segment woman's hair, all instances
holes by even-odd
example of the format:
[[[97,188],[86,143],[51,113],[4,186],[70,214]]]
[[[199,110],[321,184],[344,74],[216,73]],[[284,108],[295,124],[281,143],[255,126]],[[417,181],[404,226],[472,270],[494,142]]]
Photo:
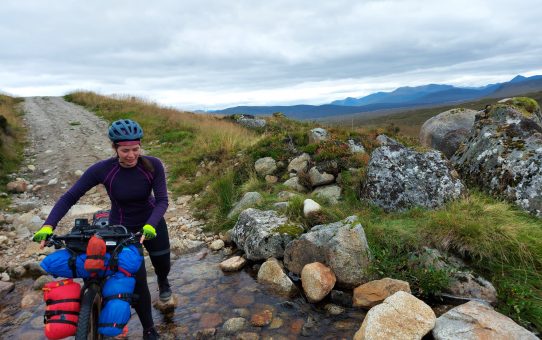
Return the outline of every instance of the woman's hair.
[[[151,161],[141,154],[140,155],[138,158],[138,163],[140,162],[145,170],[150,171],[148,172],[154,173],[155,170],[153,165],[151,162]],[[117,147],[118,149],[119,145],[115,143],[112,143],[112,146],[115,151],[115,155],[118,159]]]

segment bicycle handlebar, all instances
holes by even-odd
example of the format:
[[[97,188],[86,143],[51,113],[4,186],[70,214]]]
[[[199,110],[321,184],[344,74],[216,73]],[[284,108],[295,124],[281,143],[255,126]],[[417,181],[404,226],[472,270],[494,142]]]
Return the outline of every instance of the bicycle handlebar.
[[[94,232],[90,232],[79,234],[50,235],[47,240],[41,242],[40,248],[54,246],[65,246],[64,241],[73,240],[89,240],[93,236],[99,232],[99,230],[94,230]],[[144,239],[144,235],[140,232],[135,233],[127,232],[129,233],[115,234],[110,234],[103,237],[106,239],[113,239],[117,240],[120,239],[124,239],[122,243],[127,243],[130,241],[136,240],[139,236],[141,238],[140,242],[142,243]],[[114,225],[110,227],[115,227]]]

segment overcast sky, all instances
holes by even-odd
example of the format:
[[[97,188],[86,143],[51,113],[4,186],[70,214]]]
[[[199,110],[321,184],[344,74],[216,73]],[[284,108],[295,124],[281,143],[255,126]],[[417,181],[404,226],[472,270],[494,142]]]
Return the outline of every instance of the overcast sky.
[[[460,0],[452,1],[416,0],[366,1],[360,0],[306,1],[158,0],[150,1],[2,0],[0,7],[0,90],[19,96],[62,95],[76,89],[92,90],[102,94],[131,94],[166,105],[187,109],[212,109],[240,105],[320,104],[347,97],[360,97],[379,91],[390,91],[401,86],[414,86],[432,83],[473,86],[510,80],[513,76],[542,74],[542,6],[539,0]]]

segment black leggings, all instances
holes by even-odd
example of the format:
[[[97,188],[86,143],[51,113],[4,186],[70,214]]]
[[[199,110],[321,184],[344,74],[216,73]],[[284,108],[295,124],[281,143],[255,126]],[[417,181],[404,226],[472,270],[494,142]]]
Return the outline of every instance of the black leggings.
[[[167,278],[170,270],[170,250],[169,237],[165,220],[162,218],[156,228],[157,237],[150,240],[145,240],[143,244],[148,252],[158,280],[163,280]],[[152,318],[151,299],[147,281],[147,274],[144,261],[135,276],[136,282],[134,291],[139,297],[134,307],[140,319],[143,329],[146,330],[154,326]]]

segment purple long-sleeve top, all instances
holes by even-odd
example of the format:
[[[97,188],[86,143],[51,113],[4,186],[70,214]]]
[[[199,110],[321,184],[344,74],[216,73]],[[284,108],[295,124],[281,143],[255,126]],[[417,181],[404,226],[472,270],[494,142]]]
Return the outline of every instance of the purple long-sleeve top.
[[[133,168],[125,168],[120,166],[116,158],[112,158],[101,161],[88,168],[81,177],[56,203],[44,224],[55,227],[62,218],[75,203],[89,190],[93,187],[100,184],[104,185],[111,201],[111,211],[109,219],[110,224],[121,224],[131,229],[140,228],[147,223],[156,227],[168,208],[168,199],[164,167],[158,158],[146,156],[142,156],[149,160],[154,168],[154,172],[147,171],[140,161]]]

